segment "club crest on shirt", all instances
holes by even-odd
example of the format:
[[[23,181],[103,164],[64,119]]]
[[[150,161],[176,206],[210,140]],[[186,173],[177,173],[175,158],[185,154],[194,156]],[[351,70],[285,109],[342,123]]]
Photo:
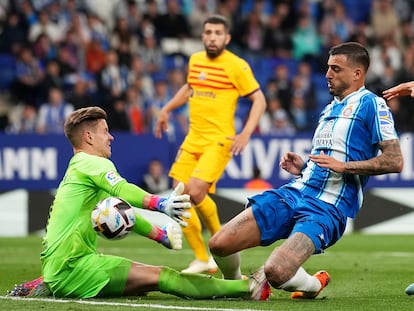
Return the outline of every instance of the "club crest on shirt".
[[[342,112],[342,116],[345,117],[350,117],[353,113],[353,105],[347,105],[343,110]]]
[[[105,179],[113,186],[122,180],[122,177],[121,177],[114,172],[107,172],[105,176]]]
[[[207,76],[207,74],[206,73],[202,71],[202,72],[199,73],[199,80],[206,80]]]

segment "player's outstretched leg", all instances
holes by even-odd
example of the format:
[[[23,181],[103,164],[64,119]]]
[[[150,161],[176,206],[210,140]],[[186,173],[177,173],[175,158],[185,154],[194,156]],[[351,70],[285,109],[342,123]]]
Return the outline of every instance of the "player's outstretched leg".
[[[414,283],[410,284],[405,290],[405,293],[408,295],[414,295]]]
[[[267,300],[271,292],[262,268],[251,275],[249,279],[235,280],[227,280],[213,277],[211,275],[195,273],[183,273],[167,267],[163,267],[158,280],[158,287],[161,292],[171,294],[180,297],[190,299],[203,299],[226,298],[241,298],[251,300]]]

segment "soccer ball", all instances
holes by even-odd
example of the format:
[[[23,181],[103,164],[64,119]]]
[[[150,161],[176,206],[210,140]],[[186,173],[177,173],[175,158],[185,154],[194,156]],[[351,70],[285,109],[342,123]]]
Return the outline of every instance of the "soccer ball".
[[[133,230],[136,220],[134,209],[128,202],[116,197],[108,197],[98,203],[91,213],[91,220],[93,229],[101,236],[110,239],[120,239],[125,237]]]

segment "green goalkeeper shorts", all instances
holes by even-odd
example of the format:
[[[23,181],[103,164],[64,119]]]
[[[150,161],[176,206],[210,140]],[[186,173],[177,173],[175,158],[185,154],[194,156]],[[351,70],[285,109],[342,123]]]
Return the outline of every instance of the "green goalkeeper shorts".
[[[97,296],[104,297],[114,297],[121,296],[124,292],[125,287],[132,261],[125,258],[115,256],[98,254],[89,254],[79,258],[72,259],[64,258],[49,258],[43,261],[43,274],[45,283],[48,285],[50,290],[55,297],[80,298],[89,298]]]

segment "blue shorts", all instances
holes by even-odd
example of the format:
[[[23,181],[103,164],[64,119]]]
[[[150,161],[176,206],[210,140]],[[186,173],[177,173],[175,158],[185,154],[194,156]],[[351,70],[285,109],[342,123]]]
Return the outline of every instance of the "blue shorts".
[[[261,244],[265,246],[269,245],[281,239],[285,239],[296,232],[300,232],[306,235],[312,240],[315,247],[315,253],[321,253],[325,249],[334,244],[339,240],[345,230],[347,217],[345,216],[332,205],[312,197],[306,197],[297,189],[285,186],[278,189],[269,190],[257,195],[248,198],[248,206],[252,206],[252,211],[261,233]]]

